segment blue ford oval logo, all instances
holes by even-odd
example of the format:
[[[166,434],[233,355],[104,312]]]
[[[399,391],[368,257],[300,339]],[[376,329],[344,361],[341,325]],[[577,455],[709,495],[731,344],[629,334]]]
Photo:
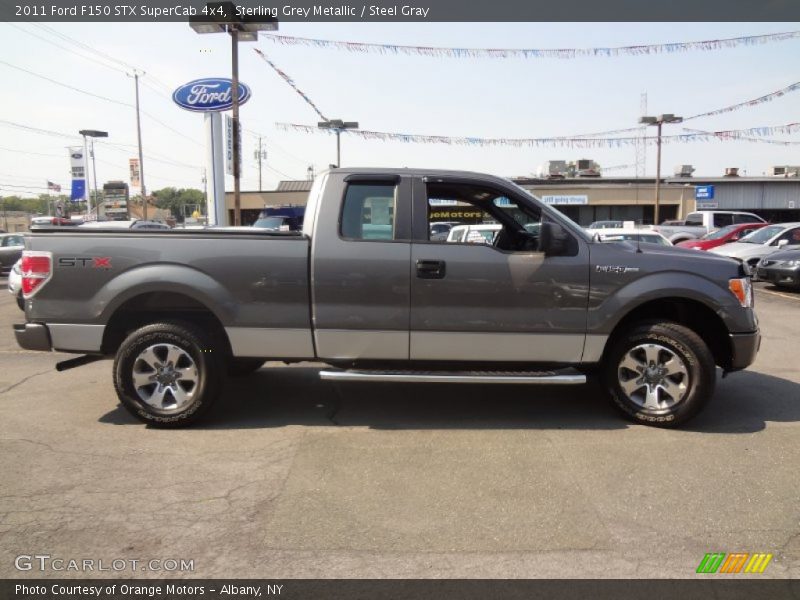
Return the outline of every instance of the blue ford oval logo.
[[[232,106],[232,81],[228,78],[205,78],[188,82],[174,91],[172,97],[174,102],[184,109],[197,112],[220,111],[229,110]],[[250,88],[239,80],[238,87],[240,105],[246,102],[251,94]]]

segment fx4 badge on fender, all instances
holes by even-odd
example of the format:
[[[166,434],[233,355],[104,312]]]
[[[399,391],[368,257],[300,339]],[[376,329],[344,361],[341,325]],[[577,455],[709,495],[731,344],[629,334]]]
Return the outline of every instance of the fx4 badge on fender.
[[[58,267],[86,267],[108,269],[112,268],[111,261],[111,257],[59,257],[58,262]]]
[[[637,267],[632,267],[616,265],[596,265],[596,271],[600,273],[614,273],[621,274],[638,272],[640,269]]]

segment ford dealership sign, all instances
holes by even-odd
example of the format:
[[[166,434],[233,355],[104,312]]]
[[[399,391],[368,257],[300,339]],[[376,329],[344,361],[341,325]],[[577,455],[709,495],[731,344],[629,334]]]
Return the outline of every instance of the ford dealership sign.
[[[174,102],[186,110],[198,112],[223,111],[232,108],[232,81],[228,78],[205,78],[188,82],[174,91],[172,97]],[[251,94],[250,88],[240,81],[238,84],[239,104],[245,103],[249,98]]]

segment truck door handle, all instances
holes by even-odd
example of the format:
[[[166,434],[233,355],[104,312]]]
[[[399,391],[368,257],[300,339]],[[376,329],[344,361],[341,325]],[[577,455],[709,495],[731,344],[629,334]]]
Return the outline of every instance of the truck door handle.
[[[445,277],[446,271],[446,265],[445,261],[437,260],[420,259],[416,261],[417,277],[425,279],[441,279]]]

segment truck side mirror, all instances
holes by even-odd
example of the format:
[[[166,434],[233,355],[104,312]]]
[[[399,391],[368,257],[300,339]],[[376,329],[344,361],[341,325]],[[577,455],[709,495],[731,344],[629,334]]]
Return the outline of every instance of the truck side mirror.
[[[546,256],[550,256],[563,254],[567,248],[569,235],[560,224],[553,222],[545,221],[541,223],[540,238],[540,250],[544,252]]]

